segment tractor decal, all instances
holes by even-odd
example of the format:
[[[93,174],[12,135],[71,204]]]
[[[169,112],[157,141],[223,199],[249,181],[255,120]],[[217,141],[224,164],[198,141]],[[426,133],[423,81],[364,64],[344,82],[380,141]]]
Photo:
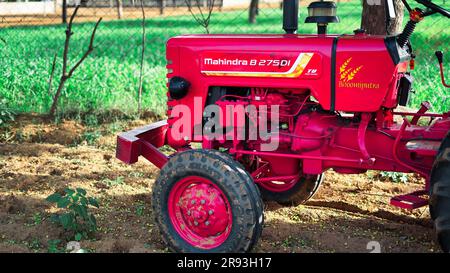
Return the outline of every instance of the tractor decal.
[[[363,69],[363,65],[356,66],[352,66],[352,57],[348,57],[342,64],[339,68],[339,74],[338,79],[339,81],[338,86],[341,88],[351,88],[372,89],[376,89],[380,88],[380,84],[379,83],[369,82],[352,82],[360,71]]]
[[[321,68],[321,55],[310,52],[296,53],[274,53],[270,54],[266,53],[227,53],[203,52],[201,59],[201,71],[204,75],[211,76],[227,76],[250,77],[294,78],[302,77],[309,78],[316,78],[320,76]]]
[[[363,65],[361,65],[357,67],[349,67],[352,57],[350,57],[342,64],[339,70],[340,74],[340,81],[348,82],[354,79],[354,78],[363,67]]]

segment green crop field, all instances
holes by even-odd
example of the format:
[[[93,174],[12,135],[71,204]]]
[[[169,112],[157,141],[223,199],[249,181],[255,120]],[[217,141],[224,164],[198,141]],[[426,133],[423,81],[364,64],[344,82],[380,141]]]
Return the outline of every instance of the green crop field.
[[[117,109],[126,113],[136,111],[142,29],[140,19],[101,22],[95,42],[96,49],[67,83],[59,104],[59,113],[99,111]],[[49,110],[61,68],[65,26],[60,25],[38,26],[0,28],[0,99],[4,101],[7,107],[17,113],[44,113]],[[413,72],[415,92],[411,102],[412,106],[418,105],[422,100],[429,100],[433,105],[435,111],[448,110],[448,92],[440,83],[437,63],[434,57],[434,51],[439,49],[448,52],[450,35],[448,20],[441,16],[435,15],[425,19],[417,28],[412,40],[416,55],[416,68]],[[144,74],[144,85],[143,108],[159,114],[164,113],[166,96],[165,92],[165,43],[169,37],[181,34],[205,32],[192,18],[189,13],[184,16],[149,18],[146,23],[147,41]],[[239,11],[217,12],[212,16],[210,29],[212,33],[281,33],[281,22],[282,12],[278,9],[261,9],[256,26],[247,22],[248,11]],[[341,23],[330,25],[329,33],[350,33],[359,27],[361,10],[360,1],[355,2],[338,4],[338,14],[341,18]],[[70,58],[72,65],[87,46],[93,23],[79,23],[74,24]],[[53,90],[49,90],[48,83],[54,54],[58,54]],[[315,33],[315,25],[301,23],[299,33]],[[302,7],[300,13],[302,23],[307,13],[306,8]],[[446,61],[447,72],[450,67]]]

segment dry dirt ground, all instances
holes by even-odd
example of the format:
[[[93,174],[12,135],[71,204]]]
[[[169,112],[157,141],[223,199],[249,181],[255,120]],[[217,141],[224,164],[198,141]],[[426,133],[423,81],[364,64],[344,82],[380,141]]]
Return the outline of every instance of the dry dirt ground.
[[[89,129],[82,124],[72,121],[63,121],[56,125],[36,117],[20,117],[10,129],[0,129],[0,252],[47,252],[49,240],[56,239],[64,240],[65,232],[49,220],[51,214],[58,211],[44,199],[50,194],[68,187],[81,187],[87,190],[88,194],[97,198],[101,207],[93,210],[97,218],[99,230],[93,240],[83,240],[80,246],[93,252],[168,252],[151,217],[151,189],[158,172],[156,168],[143,160],[132,166],[124,165],[114,158],[115,131],[96,139],[94,145],[87,145],[85,140],[79,138]],[[314,198],[304,205],[296,207],[283,207],[275,203],[265,204],[265,228],[255,252],[368,252],[367,245],[370,241],[380,242],[382,252],[436,252],[440,249],[434,241],[434,234],[427,207],[411,212],[389,206],[389,198],[394,195],[408,192],[421,187],[421,181],[410,175],[408,183],[383,182],[365,175],[341,175],[329,171],[321,188]],[[131,128],[151,122],[151,119],[125,123],[122,129]]]

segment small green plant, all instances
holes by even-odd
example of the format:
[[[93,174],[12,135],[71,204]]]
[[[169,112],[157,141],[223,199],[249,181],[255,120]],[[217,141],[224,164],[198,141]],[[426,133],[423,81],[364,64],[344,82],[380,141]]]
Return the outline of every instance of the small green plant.
[[[41,214],[41,213],[38,212],[38,213],[33,214],[33,225],[40,225],[42,222],[43,218]]]
[[[63,253],[65,252],[64,249],[59,247],[62,241],[58,239],[52,239],[47,242],[48,245],[47,250],[48,253]]]
[[[98,131],[88,131],[83,133],[82,139],[89,145],[92,145],[96,143],[97,140],[101,137],[101,133]]]
[[[401,182],[404,183],[408,182],[408,178],[407,174],[403,173],[393,172],[381,171],[379,175],[380,180],[387,181],[395,182],[397,183]]]
[[[41,243],[39,239],[37,238],[35,238],[30,241],[32,242],[26,242],[26,246],[27,245],[29,249],[36,251],[40,249],[41,247]]]
[[[145,204],[141,201],[139,201],[136,206],[136,215],[141,216],[144,214],[145,206]]]
[[[119,122],[116,121],[116,122],[111,123],[108,127],[108,132],[112,134],[114,134],[123,130],[124,129],[124,125]]]
[[[47,197],[46,200],[57,205],[58,208],[66,209],[66,212],[60,215],[56,214],[51,217],[52,221],[62,226],[66,230],[72,232],[76,241],[80,241],[82,239],[88,239],[92,233],[94,233],[97,229],[97,223],[94,215],[88,211],[90,206],[97,207],[100,207],[96,199],[92,197],[87,197],[85,189],[79,188],[75,189],[75,190],[66,187],[64,196],[59,193],[55,193]]]
[[[86,125],[90,127],[94,127],[98,125],[98,123],[99,123],[97,118],[96,115],[92,114],[89,114],[85,116],[83,120],[85,125]]]
[[[38,213],[34,213],[32,217],[32,222],[30,223],[28,222],[24,224],[24,225],[28,227],[40,225],[41,224],[43,220],[43,215],[42,217],[41,213],[37,212]]]
[[[14,121],[14,117],[15,113],[13,110],[8,107],[6,99],[0,99],[0,126],[9,121]]]
[[[124,178],[120,176],[114,179],[111,179],[107,178],[102,181],[103,183],[109,187],[111,187],[124,184]]]

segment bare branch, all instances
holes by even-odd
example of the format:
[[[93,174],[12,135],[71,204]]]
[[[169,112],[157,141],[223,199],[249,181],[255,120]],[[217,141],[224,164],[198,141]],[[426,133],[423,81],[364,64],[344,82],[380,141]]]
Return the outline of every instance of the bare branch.
[[[71,15],[69,23],[65,32],[66,33],[66,37],[64,49],[63,54],[63,61],[62,76],[64,77],[66,73],[67,69],[67,62],[70,39],[73,34],[72,29],[73,21],[80,7],[80,5],[77,5],[72,15]]]
[[[57,53],[55,53],[54,58],[52,64],[50,75],[48,87],[48,94],[50,95],[51,93],[52,85],[54,74],[56,63]]]
[[[57,107],[59,98],[64,87],[66,81],[72,76],[75,71],[83,62],[89,55],[94,49],[94,41],[96,32],[99,25],[103,18],[100,18],[96,23],[91,35],[89,45],[87,50],[71,69],[67,72],[68,55],[69,49],[70,39],[73,34],[72,29],[73,22],[78,10],[81,6],[77,5],[71,17],[68,25],[66,31],[66,37],[64,45],[63,58],[62,71],[61,76],[58,87],[53,99],[49,114],[50,116],[54,116],[56,112]],[[56,60],[56,56],[55,54],[54,63],[52,69],[52,73],[49,84],[49,91],[51,88],[51,84],[53,76],[54,66]]]
[[[70,78],[74,72],[82,63],[94,49],[93,43],[94,43],[95,36],[98,26],[102,20],[102,18],[100,18],[97,22],[95,26],[91,35],[89,46],[87,50],[80,59],[72,68],[69,72],[67,76],[67,78]]]
[[[187,0],[185,0],[185,2],[188,7],[188,9],[192,16],[198,24],[205,28],[205,30],[209,35],[209,28],[210,20],[213,10],[214,10],[215,0],[207,0],[207,12],[208,12],[206,16],[201,7],[201,3],[200,0],[195,0],[196,4],[197,7],[199,11],[199,15],[195,14],[193,10],[192,11],[191,1]]]

